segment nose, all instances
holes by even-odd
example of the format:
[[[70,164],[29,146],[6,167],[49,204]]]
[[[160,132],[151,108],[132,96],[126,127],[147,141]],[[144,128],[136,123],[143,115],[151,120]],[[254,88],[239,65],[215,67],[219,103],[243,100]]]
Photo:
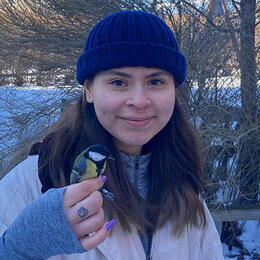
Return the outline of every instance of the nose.
[[[142,86],[136,86],[138,87],[134,87],[129,94],[126,104],[130,107],[134,108],[134,109],[142,111],[146,108],[150,106],[151,102],[151,100],[148,93],[147,92]]]

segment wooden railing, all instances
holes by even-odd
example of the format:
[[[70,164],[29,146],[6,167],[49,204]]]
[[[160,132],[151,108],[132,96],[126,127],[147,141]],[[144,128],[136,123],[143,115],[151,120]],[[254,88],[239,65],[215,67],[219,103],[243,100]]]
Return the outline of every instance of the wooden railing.
[[[211,214],[214,220],[217,229],[219,234],[221,235],[222,223],[224,222],[235,221],[256,220],[260,220],[260,205],[242,205],[240,206],[236,206],[222,207],[217,209],[213,209],[211,210]]]

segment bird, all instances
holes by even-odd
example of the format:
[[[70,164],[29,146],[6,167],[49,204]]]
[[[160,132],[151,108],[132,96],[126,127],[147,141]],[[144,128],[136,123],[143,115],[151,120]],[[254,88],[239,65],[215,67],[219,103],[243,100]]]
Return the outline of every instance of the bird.
[[[74,162],[72,170],[70,176],[70,184],[78,183],[84,180],[91,178],[97,177],[103,174],[106,167],[107,161],[109,159],[114,160],[109,150],[106,146],[99,144],[95,144],[90,146],[79,154],[76,158]]]

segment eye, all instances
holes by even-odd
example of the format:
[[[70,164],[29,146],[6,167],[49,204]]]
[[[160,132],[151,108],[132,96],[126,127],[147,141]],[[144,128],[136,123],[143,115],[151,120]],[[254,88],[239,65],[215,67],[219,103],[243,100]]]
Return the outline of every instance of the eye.
[[[150,80],[149,84],[152,86],[159,86],[163,84],[163,81],[162,81],[158,79],[152,79],[154,80]]]
[[[114,80],[113,82],[112,80],[112,85],[114,85],[116,87],[124,87],[126,84],[121,80]]]

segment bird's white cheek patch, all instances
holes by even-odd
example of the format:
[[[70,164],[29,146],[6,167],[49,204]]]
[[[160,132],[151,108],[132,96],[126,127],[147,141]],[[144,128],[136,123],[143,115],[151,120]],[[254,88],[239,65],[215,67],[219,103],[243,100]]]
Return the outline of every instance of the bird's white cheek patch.
[[[97,162],[101,161],[106,158],[106,157],[101,154],[96,152],[91,152],[90,150],[89,155],[89,159],[90,157],[93,161]]]

